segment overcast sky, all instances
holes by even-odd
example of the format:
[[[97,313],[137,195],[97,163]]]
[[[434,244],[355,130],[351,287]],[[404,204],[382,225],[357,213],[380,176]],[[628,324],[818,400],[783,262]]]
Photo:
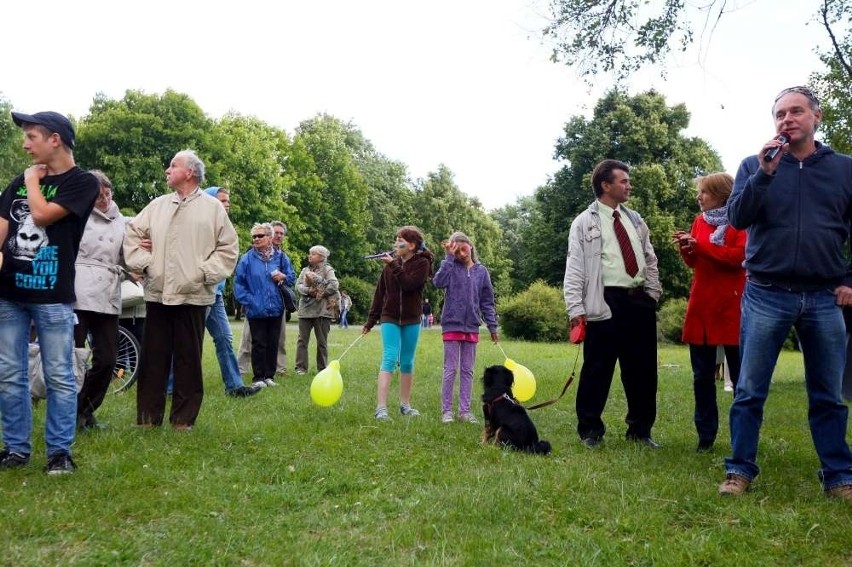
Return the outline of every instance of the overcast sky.
[[[85,116],[97,91],[119,100],[129,88],[160,95],[167,87],[189,95],[210,117],[219,118],[230,110],[257,117],[292,134],[299,122],[324,112],[355,124],[380,152],[407,165],[412,180],[426,175],[444,162],[453,172],[460,191],[478,197],[489,210],[531,193],[561,166],[552,159],[554,144],[570,116],[589,116],[597,99],[611,86],[603,79],[589,92],[569,68],[549,62],[549,48],[540,43],[544,0],[361,0],[313,0],[308,2],[253,0],[226,3],[193,1],[7,0],[2,9],[7,24],[0,38],[0,92],[19,112],[55,111]],[[656,71],[633,80],[632,94],[654,87],[666,95],[669,105],[685,102],[693,118],[687,134],[705,139],[721,154],[726,169],[733,174],[742,158],[757,151],[774,133],[770,110],[774,95],[784,87],[803,83],[821,65],[813,50],[818,44],[827,47],[826,33],[811,21],[819,3],[814,0],[755,0],[723,18],[707,50],[680,57],[665,80]]]

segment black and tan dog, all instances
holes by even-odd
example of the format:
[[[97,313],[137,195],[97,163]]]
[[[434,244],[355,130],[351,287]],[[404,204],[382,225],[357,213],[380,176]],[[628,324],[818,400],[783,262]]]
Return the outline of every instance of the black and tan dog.
[[[529,453],[546,454],[551,453],[551,446],[548,441],[539,439],[536,428],[525,410],[512,395],[512,388],[514,377],[512,371],[503,366],[495,365],[485,369],[483,377],[484,393],[482,397],[485,425],[482,437],[482,443],[491,442]]]

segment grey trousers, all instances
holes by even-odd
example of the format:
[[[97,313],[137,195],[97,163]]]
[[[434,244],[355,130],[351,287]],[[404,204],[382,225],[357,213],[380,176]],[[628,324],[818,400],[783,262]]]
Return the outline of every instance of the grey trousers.
[[[327,341],[331,325],[331,319],[327,317],[316,317],[314,318],[299,318],[299,335],[297,343],[296,362],[296,370],[305,372],[309,369],[308,358],[308,348],[311,330],[313,330],[317,342],[316,365],[319,372],[328,366]]]

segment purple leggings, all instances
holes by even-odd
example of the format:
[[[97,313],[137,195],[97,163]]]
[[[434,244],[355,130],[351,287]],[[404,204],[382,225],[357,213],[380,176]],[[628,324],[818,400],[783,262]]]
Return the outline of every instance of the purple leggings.
[[[473,372],[477,343],[466,341],[450,341],[444,340],[444,369],[442,385],[442,412],[451,412],[453,405],[453,392],[457,369],[460,369],[459,404],[459,414],[470,413],[471,397],[473,378]]]

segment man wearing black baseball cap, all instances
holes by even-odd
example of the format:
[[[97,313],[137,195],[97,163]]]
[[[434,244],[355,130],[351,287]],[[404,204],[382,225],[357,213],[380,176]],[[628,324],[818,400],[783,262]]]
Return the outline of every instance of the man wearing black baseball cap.
[[[75,133],[72,125],[68,118],[56,112],[50,111],[40,112],[31,115],[15,112],[11,113],[14,123],[18,126],[23,128],[25,124],[41,126],[47,130],[48,135],[57,134],[65,145],[72,151],[75,145]]]
[[[76,143],[74,129],[66,117],[55,112],[41,112],[31,115],[13,112],[12,119],[24,132],[23,147],[34,163],[13,180],[0,195],[0,243],[3,261],[0,271],[0,341],[6,354],[0,360],[0,415],[4,447],[0,455],[0,469],[18,468],[28,464],[31,452],[32,414],[27,367],[27,357],[30,327],[33,322],[38,336],[48,402],[45,422],[46,472],[50,475],[71,473],[77,468],[71,458],[71,446],[75,437],[77,394],[76,381],[73,371],[73,350],[75,261],[85,226],[100,190],[96,177],[75,165],[72,149]]]

